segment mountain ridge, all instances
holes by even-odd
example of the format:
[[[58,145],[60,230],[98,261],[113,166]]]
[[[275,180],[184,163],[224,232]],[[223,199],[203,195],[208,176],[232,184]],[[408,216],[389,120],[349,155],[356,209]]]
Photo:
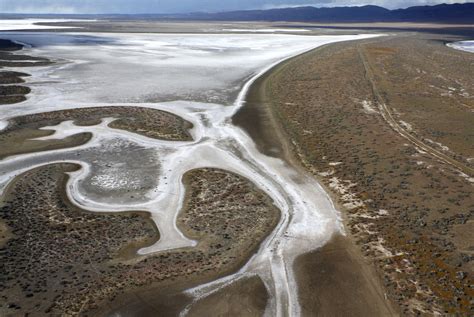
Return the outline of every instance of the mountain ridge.
[[[80,18],[99,18],[118,19],[173,20],[216,21],[262,21],[275,22],[279,21],[294,22],[352,23],[373,22],[413,22],[465,24],[474,24],[474,2],[459,4],[445,4],[418,6],[414,6],[403,9],[388,9],[374,5],[357,6],[323,7],[319,8],[310,6],[279,8],[260,10],[247,10],[216,12],[199,12],[172,14],[158,14],[154,13],[140,14],[18,14],[0,13],[0,18],[28,18],[33,17],[52,18],[57,17]]]
[[[241,21],[270,21],[307,22],[438,22],[461,23],[474,23],[474,3],[465,3],[463,4],[442,4],[431,6],[415,6],[404,9],[399,9],[391,10],[378,6],[372,5],[368,5],[356,7],[338,7],[318,8],[310,6],[287,8],[280,8],[264,10],[247,10],[211,13],[193,13],[171,16],[168,18],[184,18],[198,20]]]

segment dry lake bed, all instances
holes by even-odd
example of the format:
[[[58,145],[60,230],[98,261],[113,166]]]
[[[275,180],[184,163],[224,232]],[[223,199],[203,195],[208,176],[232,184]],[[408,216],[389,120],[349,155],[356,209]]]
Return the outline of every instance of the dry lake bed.
[[[449,99],[457,117],[465,116],[459,129],[451,132],[449,125],[439,127],[438,140],[428,124],[407,108],[397,112],[389,106],[406,104],[396,91],[407,74],[392,73],[395,61],[424,77],[426,65],[414,55],[402,54],[420,44],[419,52],[430,45],[472,71],[471,43],[452,37],[448,47],[438,38],[384,30],[323,29],[318,27],[253,23],[161,23],[149,21],[117,22],[94,20],[0,20],[0,280],[0,315],[169,316],[297,316],[354,314],[358,316],[443,312],[450,302],[418,280],[415,256],[401,269],[407,249],[393,251],[394,233],[380,229],[380,219],[399,211],[393,206],[383,206],[377,187],[368,190],[365,176],[357,174],[368,160],[383,154],[368,150],[367,142],[394,142],[421,163],[416,166],[447,164],[443,184],[417,178],[430,194],[428,183],[450,194],[457,187],[464,211],[450,214],[472,215],[472,112],[472,77],[460,75],[453,89],[441,80],[455,76],[454,67],[448,75],[444,64],[435,60],[440,77],[425,79]],[[442,266],[446,276],[457,280],[459,309],[450,313],[469,312],[469,264],[462,264],[455,270]],[[379,263],[386,263],[386,271],[407,270],[407,279],[420,287],[409,297],[392,285],[395,274],[387,275]],[[441,260],[452,255],[432,247],[427,251]],[[378,167],[384,174],[396,176],[383,161]],[[455,224],[471,224],[469,216],[457,216]],[[472,245],[455,256],[472,256]],[[392,145],[391,165],[400,150]],[[362,138],[350,146],[340,140]],[[366,135],[365,120],[376,135]],[[416,210],[420,201],[405,199]],[[432,239],[422,232],[412,239]],[[451,152],[441,146],[452,141]],[[347,103],[359,107],[341,109]],[[433,311],[425,305],[434,300]],[[380,230],[378,239],[370,233]],[[420,100],[421,107],[430,100]]]

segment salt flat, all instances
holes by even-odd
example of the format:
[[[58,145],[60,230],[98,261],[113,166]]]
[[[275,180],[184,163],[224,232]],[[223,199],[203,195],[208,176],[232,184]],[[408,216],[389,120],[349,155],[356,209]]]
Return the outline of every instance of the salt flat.
[[[10,157],[0,162],[0,182],[4,187],[13,175],[33,167],[53,162],[74,162],[84,166],[82,170],[72,173],[66,192],[75,204],[92,211],[108,212],[126,210],[144,210],[150,212],[160,231],[160,240],[154,245],[138,251],[143,254],[183,247],[193,247],[195,242],[185,237],[176,226],[175,220],[183,204],[185,188],[181,181],[183,174],[192,169],[203,167],[214,167],[228,170],[248,178],[271,197],[282,213],[281,221],[250,261],[236,274],[189,291],[198,299],[244,275],[258,274],[262,279],[272,297],[266,311],[268,316],[298,315],[299,308],[292,268],[293,259],[300,254],[313,250],[326,242],[335,231],[341,230],[339,215],[327,194],[313,178],[300,172],[278,159],[261,154],[250,137],[242,130],[232,124],[231,118],[243,104],[247,90],[255,79],[283,60],[323,45],[340,41],[357,40],[378,35],[315,36],[271,34],[181,34],[39,33],[3,32],[2,37],[31,45],[26,51],[29,55],[46,56],[56,62],[53,66],[30,68],[31,77],[26,80],[33,90],[26,102],[2,106],[0,120],[26,114],[82,107],[113,106],[130,105],[164,110],[176,114],[193,123],[192,135],[194,140],[178,142],[156,140],[125,131],[109,128],[107,124],[111,118],[96,126],[76,126],[70,121],[50,128],[57,133],[42,139],[63,137],[80,132],[93,132],[93,140],[79,147]],[[137,161],[129,152],[131,148],[145,161]],[[127,196],[117,199],[121,189],[127,190]]]
[[[49,57],[62,62],[49,69],[41,69],[34,73],[35,86],[32,100],[36,105],[36,100],[47,98],[60,98],[54,103],[80,102],[84,100],[91,102],[156,102],[172,100],[187,100],[228,104],[232,103],[244,82],[258,70],[286,56],[293,55],[318,46],[336,41],[349,40],[355,38],[351,36],[328,36],[312,37],[277,34],[266,35],[258,34],[203,34],[198,36],[189,34],[110,34],[80,33],[68,34],[36,33],[6,33],[1,36],[32,45],[31,54]],[[49,83],[52,79],[56,82],[53,86]],[[41,85],[41,81],[48,81],[46,85]]]

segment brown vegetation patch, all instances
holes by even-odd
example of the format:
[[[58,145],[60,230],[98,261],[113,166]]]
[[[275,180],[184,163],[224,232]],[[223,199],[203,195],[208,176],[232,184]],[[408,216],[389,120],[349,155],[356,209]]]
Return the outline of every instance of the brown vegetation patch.
[[[192,126],[192,124],[178,116],[167,112],[150,108],[122,106],[116,106],[114,107],[103,107],[79,108],[40,113],[16,117],[9,120],[9,125],[6,130],[7,131],[28,127],[35,128],[58,124],[64,121],[72,120],[78,125],[92,125],[100,123],[101,119],[108,117],[112,117],[118,119],[109,124],[112,128],[122,129],[149,137],[153,138],[177,141],[192,140],[188,131]]]
[[[31,90],[29,87],[16,85],[9,85],[1,86],[0,84],[0,104],[11,104],[21,102],[26,100],[25,96],[31,92]],[[13,76],[8,79],[13,81],[22,79],[19,77]]]
[[[31,140],[35,138],[51,135],[54,131],[39,128],[56,125],[64,121],[72,120],[79,125],[92,125],[100,123],[101,119],[107,117],[113,117],[118,119],[108,125],[113,128],[122,129],[149,137],[170,140],[192,140],[188,130],[192,124],[170,113],[149,108],[129,107],[98,107],[96,108],[85,108],[65,110],[34,114],[17,117],[10,119],[7,128],[0,133],[0,145],[3,149],[0,155],[0,159],[13,155],[71,147],[82,145],[89,141],[92,135],[88,133],[83,133],[57,140]]]
[[[230,246],[237,243],[243,252],[253,251],[259,244],[261,239],[255,239],[255,237],[264,237],[272,231],[279,218],[279,212],[268,196],[243,177],[223,170],[215,169],[198,169],[185,174],[184,181],[190,188],[186,204],[186,212],[178,217],[178,226],[182,228],[190,238],[200,239],[200,243],[210,248],[212,253],[229,251]],[[211,243],[212,240],[219,241],[219,243]],[[226,260],[228,261],[235,257],[233,256]],[[212,213],[208,212],[211,208]]]
[[[31,91],[32,90],[28,87],[16,85],[9,85],[7,86],[0,86],[0,96],[4,96],[19,95],[25,95],[30,93]]]
[[[24,81],[21,77],[26,77],[31,75],[25,73],[13,71],[0,71],[0,84],[14,84],[23,83]]]
[[[21,67],[44,66],[52,64],[48,59],[44,58],[18,54],[15,52],[23,49],[23,45],[14,42],[9,40],[0,39],[0,69],[3,67]],[[0,71],[0,104],[12,104],[22,102],[26,100],[26,95],[32,91],[29,87],[14,85],[10,84],[17,84],[25,82],[21,77],[29,76],[29,74],[13,71]]]
[[[26,100],[26,97],[22,95],[18,95],[14,96],[0,96],[0,104],[13,104],[22,102]]]
[[[139,213],[101,214],[86,212],[74,206],[65,198],[64,191],[67,177],[64,173],[76,170],[76,166],[69,164],[57,164],[34,169],[19,176],[8,188],[2,200],[0,211],[1,221],[7,225],[12,235],[1,249],[0,260],[2,279],[0,290],[2,301],[1,314],[22,314],[26,313],[51,314],[54,310],[55,302],[59,302],[69,294],[82,294],[87,287],[92,287],[96,280],[114,271],[108,264],[122,247],[133,241],[144,241],[157,236],[153,222],[144,215]]]
[[[123,295],[157,288],[160,293],[169,288],[175,289],[179,284],[184,288],[210,280],[236,270],[246,261],[278,222],[279,212],[268,197],[247,180],[234,174],[214,169],[202,169],[188,172],[184,178],[189,187],[185,206],[178,219],[179,225],[186,234],[199,239],[198,247],[162,252],[144,257],[136,257],[123,262],[119,257],[128,244],[142,241],[148,243],[156,236],[156,230],[151,221],[139,213],[98,214],[82,211],[70,203],[64,195],[64,187],[67,180],[65,173],[77,169],[73,164],[57,164],[38,168],[20,175],[8,187],[0,209],[0,217],[13,234],[0,250],[0,264],[3,273],[0,294],[2,299],[1,314],[22,314],[30,313],[60,315],[99,314],[109,310],[111,306],[103,306],[121,295],[120,303],[135,298]],[[221,220],[226,215],[228,222]]]
[[[429,138],[450,148],[452,157],[467,164],[473,148],[472,94],[473,63],[474,55],[445,47],[441,41],[433,40],[430,35],[417,35],[412,37],[398,36],[336,44],[324,47],[287,63],[269,76],[263,87],[262,103],[270,106],[271,112],[288,137],[291,145],[305,167],[317,177],[331,190],[345,210],[347,225],[367,258],[372,260],[380,270],[389,298],[400,305],[402,312],[408,314],[425,313],[472,314],[472,279],[473,243],[458,249],[459,237],[471,229],[470,223],[474,214],[474,196],[472,183],[455,168],[420,150],[391,127],[382,116],[358,49],[359,44],[365,50],[383,51],[391,54],[367,54],[370,65],[374,69],[374,79],[388,107],[403,121],[413,126],[415,132],[424,142]],[[432,94],[428,85],[451,86],[457,79],[460,93],[455,96]]]
[[[397,119],[410,124],[404,127],[409,133],[429,145],[439,150],[466,165],[474,166],[468,159],[474,157],[474,87],[472,77],[474,73],[474,59],[471,53],[457,51],[444,45],[439,38],[432,36],[423,39],[405,36],[392,39],[379,43],[362,46],[368,52],[370,67],[375,76],[378,89],[383,92],[383,97]],[[369,53],[380,49],[396,51],[398,53],[387,56],[377,56]]]
[[[374,54],[387,55],[387,54],[392,55],[396,53],[398,49],[385,47],[376,46],[372,46],[367,49],[370,54]]]

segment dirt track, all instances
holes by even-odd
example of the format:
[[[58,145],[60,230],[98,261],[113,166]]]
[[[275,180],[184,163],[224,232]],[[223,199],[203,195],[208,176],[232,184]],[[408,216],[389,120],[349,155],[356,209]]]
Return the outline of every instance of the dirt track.
[[[365,52],[364,45],[358,45],[358,52],[363,63],[365,70],[366,78],[371,84],[375,101],[383,117],[392,128],[402,136],[424,151],[445,162],[457,168],[461,171],[470,176],[474,176],[474,169],[468,166],[462,162],[454,159],[427,144],[420,139],[414,136],[400,124],[391,112],[386,100],[382,96],[378,88],[368,60]]]

